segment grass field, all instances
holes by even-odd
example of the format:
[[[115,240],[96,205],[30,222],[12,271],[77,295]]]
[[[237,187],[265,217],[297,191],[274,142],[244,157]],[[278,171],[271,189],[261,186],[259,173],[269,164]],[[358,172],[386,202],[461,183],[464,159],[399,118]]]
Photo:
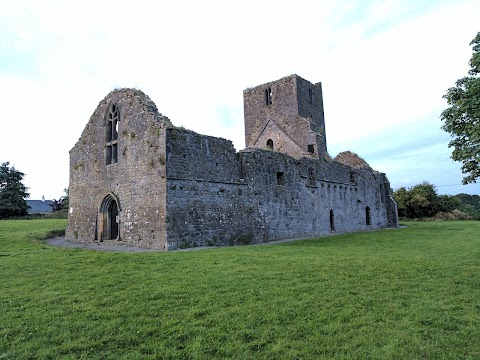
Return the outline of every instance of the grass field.
[[[65,220],[0,221],[0,359],[52,359],[235,358],[293,359],[298,358],[404,359],[423,358],[480,359],[480,222],[407,222],[407,228],[343,235],[313,240],[262,246],[233,247],[189,252],[161,253],[116,253],[51,247],[38,240],[51,230],[65,228]]]

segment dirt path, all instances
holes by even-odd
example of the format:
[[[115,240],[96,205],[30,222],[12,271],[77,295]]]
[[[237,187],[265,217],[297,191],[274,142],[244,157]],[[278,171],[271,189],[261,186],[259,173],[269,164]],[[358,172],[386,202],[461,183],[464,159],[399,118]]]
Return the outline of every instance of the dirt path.
[[[62,247],[75,248],[80,248],[84,249],[105,251],[118,252],[160,252],[160,250],[150,249],[141,248],[122,245],[105,245],[101,243],[91,243],[87,244],[79,243],[73,243],[66,240],[65,237],[55,237],[44,241],[49,245]],[[268,245],[299,240],[306,239],[304,238],[296,238],[294,239],[286,239],[268,242],[268,243],[253,244],[247,246],[253,246]],[[173,250],[178,252],[185,251],[196,251],[200,250],[217,248],[219,247],[199,247],[183,249]]]
[[[120,245],[110,246],[112,245],[105,245],[101,243],[93,243],[87,244],[77,243],[73,243],[66,240],[65,237],[55,237],[44,241],[50,245],[63,247],[76,248],[80,248],[94,250],[117,252],[159,252],[162,250],[149,249]],[[293,238],[291,239],[286,239],[273,241],[266,243],[252,244],[246,246],[256,246],[269,245],[300,240],[309,240],[306,238]],[[219,247],[195,247],[197,248],[192,248],[173,250],[177,252],[188,251],[196,251],[200,250],[217,248]],[[407,226],[400,226],[397,228],[404,228]],[[329,234],[328,236],[334,236],[334,234]]]
[[[73,248],[81,248],[85,249],[105,251],[118,252],[157,252],[161,250],[145,249],[146,248],[133,247],[122,245],[110,246],[112,245],[105,245],[101,243],[93,243],[87,244],[77,243],[73,243],[66,240],[65,237],[57,237],[45,240],[47,244],[55,246]]]

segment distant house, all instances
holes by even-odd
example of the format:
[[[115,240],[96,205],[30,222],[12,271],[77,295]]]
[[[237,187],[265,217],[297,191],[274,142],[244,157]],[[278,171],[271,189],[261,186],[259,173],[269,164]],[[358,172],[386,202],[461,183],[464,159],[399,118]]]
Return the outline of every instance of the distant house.
[[[53,206],[52,208],[53,201],[49,200],[45,200],[45,197],[44,199],[43,195],[41,200],[26,200],[27,205],[29,206],[28,213],[30,214],[34,214],[49,213],[53,212]]]

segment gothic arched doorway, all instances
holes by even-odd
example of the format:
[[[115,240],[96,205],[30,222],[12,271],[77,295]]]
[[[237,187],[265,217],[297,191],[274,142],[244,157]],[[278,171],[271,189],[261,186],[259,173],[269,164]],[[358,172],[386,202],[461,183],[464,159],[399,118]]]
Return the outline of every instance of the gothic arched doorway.
[[[100,241],[107,240],[115,240],[119,238],[119,206],[117,200],[109,193],[104,199],[100,207],[99,220],[98,228],[100,235]]]

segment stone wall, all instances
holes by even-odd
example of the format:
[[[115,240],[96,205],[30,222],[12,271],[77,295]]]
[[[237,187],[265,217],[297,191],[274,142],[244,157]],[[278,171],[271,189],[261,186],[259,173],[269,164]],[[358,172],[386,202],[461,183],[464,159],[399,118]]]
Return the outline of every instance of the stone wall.
[[[263,221],[256,208],[253,199],[249,199],[246,183],[241,179],[241,169],[237,160],[238,156],[231,141],[219,138],[201,135],[188,130],[178,129],[168,129],[166,138],[167,150],[167,226],[169,249],[214,245],[229,245],[253,242],[255,237],[262,231]]]
[[[117,241],[127,245],[155,248],[164,248],[166,243],[165,212],[166,165],[165,142],[165,130],[170,121],[158,113],[155,104],[145,95],[138,90],[123,89],[113,91],[98,106],[77,143],[70,152],[70,198],[69,221],[66,234],[67,239],[78,242],[87,242],[100,241],[99,226],[99,212],[103,199],[110,194],[116,201],[119,209],[119,235]],[[106,149],[107,115],[111,104],[116,104],[119,112],[117,151],[118,155],[118,162],[106,165]]]
[[[307,158],[296,159],[288,155],[273,151],[251,148],[236,153],[230,141],[211,137],[180,129],[168,129],[166,137],[167,151],[167,219],[168,249],[202,246],[225,245],[266,242],[277,239],[319,236],[330,234],[383,228],[389,226],[386,200],[382,201],[380,189],[386,179],[384,175],[367,168],[356,169],[339,163]],[[330,210],[334,213],[334,232],[330,220]],[[369,208],[370,220],[368,225],[366,218],[366,207]]]
[[[346,152],[336,161],[326,161],[322,155],[326,148],[321,87],[293,75],[277,81],[244,91],[247,148],[237,153],[231,141],[204,135],[172,126],[169,120],[159,113],[154,103],[141,91],[130,89],[115,90],[100,102],[77,143],[70,152],[70,204],[66,239],[77,242],[104,242],[165,250],[191,247],[259,243],[278,239],[308,237],[397,226],[398,222],[396,205],[391,196],[389,181],[384,174],[374,171],[356,155]],[[271,104],[266,104],[266,88],[272,91]],[[267,140],[274,140],[274,151],[267,149]],[[307,147],[312,144],[316,146],[312,153]]]
[[[357,171],[341,164],[304,158],[297,160],[287,155],[274,152],[256,150],[251,152],[244,152],[244,159],[247,164],[247,182],[252,189],[251,193],[258,201],[259,211],[267,221],[266,225],[269,230],[267,238],[270,240],[282,238],[320,236],[331,233],[330,218],[330,210],[334,211],[334,225],[336,233],[382,228],[387,226],[385,205],[380,203],[379,186],[381,176],[365,171]],[[370,207],[371,221],[370,225],[366,225],[365,208]],[[354,181],[350,181],[353,172]]]

